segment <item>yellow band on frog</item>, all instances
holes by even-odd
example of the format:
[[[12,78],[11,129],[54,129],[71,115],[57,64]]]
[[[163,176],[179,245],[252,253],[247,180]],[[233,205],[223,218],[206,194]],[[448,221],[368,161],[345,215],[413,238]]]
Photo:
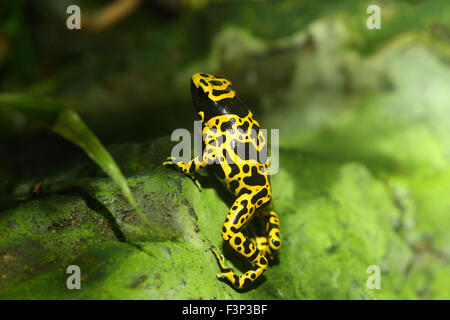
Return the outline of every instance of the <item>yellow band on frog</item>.
[[[208,96],[211,100],[215,101],[219,101],[226,98],[235,98],[235,91],[231,87],[231,82],[224,78],[220,77],[216,77],[212,75],[204,73],[197,73],[192,76],[192,80],[194,84],[197,88],[201,88]]]

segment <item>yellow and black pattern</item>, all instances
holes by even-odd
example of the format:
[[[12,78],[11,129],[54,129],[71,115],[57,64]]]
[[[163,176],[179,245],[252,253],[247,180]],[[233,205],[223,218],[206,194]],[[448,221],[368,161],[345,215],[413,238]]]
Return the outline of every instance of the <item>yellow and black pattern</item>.
[[[194,84],[197,88],[201,87],[204,92],[208,94],[209,99],[215,101],[219,101],[226,98],[235,98],[235,91],[231,87],[231,82],[223,77],[217,77],[204,73],[197,73],[193,75],[192,80]]]
[[[243,288],[258,278],[268,268],[268,260],[273,259],[273,252],[279,249],[281,245],[278,215],[273,209],[271,189],[268,177],[269,164],[267,160],[260,157],[267,145],[259,124],[253,117],[252,113],[242,103],[231,88],[231,82],[225,78],[217,77],[203,73],[198,73],[192,76],[191,89],[194,103],[203,124],[202,130],[204,145],[203,154],[187,163],[179,162],[170,158],[164,165],[175,165],[198,183],[195,179],[195,172],[204,166],[213,166],[217,176],[225,186],[236,198],[227,215],[222,230],[222,237],[231,247],[245,258],[254,263],[255,267],[240,276],[236,275],[234,271],[226,266],[223,256],[213,248],[213,252],[218,260],[222,272],[217,276],[222,279],[226,279],[237,288]],[[251,239],[241,232],[256,215],[266,220],[265,236]]]

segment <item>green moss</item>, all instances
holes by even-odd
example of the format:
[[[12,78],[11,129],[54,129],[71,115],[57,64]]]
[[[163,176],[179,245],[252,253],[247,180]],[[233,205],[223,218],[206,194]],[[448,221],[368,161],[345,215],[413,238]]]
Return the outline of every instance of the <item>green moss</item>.
[[[281,155],[284,161],[280,173],[273,177],[274,199],[281,219],[283,244],[279,257],[279,263],[270,268],[254,290],[240,293],[214,278],[219,268],[209,248],[213,245],[225,252],[226,257],[236,270],[246,271],[241,258],[222,245],[220,230],[231,199],[220,192],[221,188],[212,178],[200,177],[204,185],[201,193],[190,180],[168,169],[148,169],[141,174],[129,178],[129,183],[143,211],[152,219],[153,225],[145,242],[132,238],[122,239],[107,222],[108,218],[87,208],[86,200],[79,196],[52,196],[27,202],[20,209],[2,214],[2,233],[12,224],[16,224],[2,242],[2,267],[13,268],[2,281],[1,293],[4,298],[91,298],[212,299],[217,298],[286,299],[382,298],[392,296],[391,292],[369,290],[366,286],[368,265],[379,265],[383,271],[383,285],[401,277],[411,258],[411,251],[395,231],[392,223],[400,214],[391,201],[388,190],[360,164],[339,164],[294,151],[283,151]],[[95,184],[94,198],[108,208],[107,212],[121,216],[126,204],[111,182],[100,178]],[[65,289],[66,269],[69,264],[79,265],[82,272],[82,288],[79,292]],[[6,264],[7,259],[14,259],[14,266]],[[287,180],[286,193],[280,191]],[[132,223],[128,216],[122,220]]]

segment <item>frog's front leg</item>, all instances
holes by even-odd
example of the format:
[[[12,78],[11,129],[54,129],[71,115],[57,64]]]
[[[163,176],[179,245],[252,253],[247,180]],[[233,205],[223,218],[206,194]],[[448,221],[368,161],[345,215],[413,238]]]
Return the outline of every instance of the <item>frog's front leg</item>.
[[[198,156],[186,163],[179,161],[174,157],[169,157],[168,156],[167,161],[163,162],[164,167],[165,166],[169,166],[174,165],[178,167],[184,173],[191,178],[199,189],[200,190],[201,190],[201,186],[198,180],[196,179],[195,174],[198,170],[206,166],[207,162],[205,161],[204,157],[201,158]]]
[[[281,246],[280,232],[279,225],[279,219],[277,213],[273,210],[272,209],[269,213],[269,220],[267,224],[267,231],[268,235],[269,245],[273,250],[278,250]]]
[[[273,254],[269,245],[268,238],[269,237],[263,236],[256,236],[254,239],[257,247],[264,255],[264,256],[270,260],[273,260]]]
[[[234,269],[226,267],[223,256],[218,254],[216,250],[213,251],[219,263],[222,272],[216,276],[221,279],[227,279],[231,284],[237,288],[242,288],[259,278],[268,267],[268,261],[264,255],[251,240],[246,237],[240,230],[245,224],[251,220],[257,208],[251,204],[251,196],[244,194],[236,199],[228,214],[222,229],[222,236],[236,252],[240,253],[244,257],[252,262],[256,265],[253,269],[248,271],[240,276],[235,275]]]

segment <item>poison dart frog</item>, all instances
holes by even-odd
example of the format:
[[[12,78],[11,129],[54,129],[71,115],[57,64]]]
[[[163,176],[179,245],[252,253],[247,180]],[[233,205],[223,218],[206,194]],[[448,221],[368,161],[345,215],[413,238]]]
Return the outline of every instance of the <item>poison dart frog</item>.
[[[212,166],[217,177],[236,198],[227,215],[222,230],[222,237],[235,251],[254,264],[254,267],[240,276],[236,275],[233,269],[226,266],[224,258],[215,248],[211,248],[220,266],[221,273],[217,274],[218,279],[223,279],[239,289],[244,288],[261,276],[268,266],[268,260],[272,260],[274,251],[278,250],[281,245],[278,214],[273,209],[270,181],[268,176],[269,164],[268,160],[261,161],[259,157],[255,157],[255,150],[259,152],[267,146],[264,136],[260,130],[260,125],[254,118],[252,113],[239,98],[231,86],[231,82],[225,78],[204,73],[197,73],[192,76],[191,83],[191,94],[197,112],[202,124],[203,146],[203,153],[185,164],[170,156],[163,165],[175,165],[199,185],[194,173],[205,166]],[[253,217],[259,217],[265,220],[265,235],[253,239],[247,237],[243,232]],[[241,159],[242,154],[237,152],[243,148],[247,151]]]

